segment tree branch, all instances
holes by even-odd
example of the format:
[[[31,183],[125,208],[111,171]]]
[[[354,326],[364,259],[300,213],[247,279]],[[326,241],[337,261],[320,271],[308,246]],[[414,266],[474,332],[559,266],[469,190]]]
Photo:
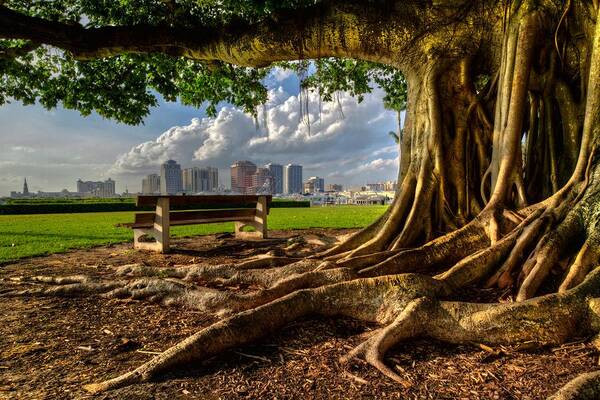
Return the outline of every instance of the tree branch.
[[[35,50],[41,46],[40,44],[32,42],[28,42],[28,43],[20,47],[8,48],[0,49],[0,60],[10,60],[18,57],[23,56]]]
[[[112,56],[125,53],[150,53],[157,52],[200,60],[219,60],[239,65],[262,67],[278,60],[290,60],[315,57],[319,51],[321,56],[351,56],[365,53],[365,44],[360,40],[353,40],[361,27],[357,23],[349,26],[348,21],[362,19],[376,10],[364,5],[343,5],[344,11],[333,1],[323,6],[313,7],[274,19],[270,19],[254,25],[237,23],[219,28],[185,28],[145,25],[86,28],[78,24],[73,25],[24,15],[0,5],[0,38],[11,39],[24,39],[53,46],[68,51],[77,59],[84,60]],[[339,40],[319,40],[319,34],[326,34],[331,38],[334,29],[340,35]]]
[[[430,31],[434,21],[445,17],[433,7],[420,2],[408,1],[367,2],[358,0],[326,0],[316,5],[275,16],[253,25],[239,22],[217,28],[157,26],[145,25],[86,28],[78,24],[70,24],[24,15],[0,4],[0,38],[11,39],[24,39],[53,46],[69,52],[77,59],[85,60],[112,56],[125,53],[162,53],[205,61],[218,60],[242,66],[262,67],[277,61],[331,57],[347,57],[384,63],[397,66],[414,60],[426,49],[432,48],[424,44],[428,36],[435,35],[447,38],[442,41],[446,49],[459,46],[458,41],[462,40],[462,52],[466,41],[473,47],[472,34],[449,37],[445,32]]]

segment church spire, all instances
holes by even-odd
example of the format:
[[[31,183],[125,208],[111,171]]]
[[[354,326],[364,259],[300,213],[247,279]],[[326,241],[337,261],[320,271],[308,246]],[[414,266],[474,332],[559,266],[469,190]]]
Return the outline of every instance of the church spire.
[[[29,195],[28,185],[27,182],[26,178],[24,178],[23,193],[23,195]]]

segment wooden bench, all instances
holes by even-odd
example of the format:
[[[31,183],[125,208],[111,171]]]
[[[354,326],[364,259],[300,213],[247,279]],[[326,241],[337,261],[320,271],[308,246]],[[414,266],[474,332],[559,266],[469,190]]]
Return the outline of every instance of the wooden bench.
[[[155,212],[136,213],[134,223],[129,225],[134,231],[134,248],[158,251],[164,253],[168,252],[170,248],[170,226],[179,225],[187,225],[226,222],[235,222],[235,237],[240,238],[267,238],[267,216],[269,212],[272,196],[234,195],[208,195],[178,196],[159,195],[155,196],[137,196],[136,207],[156,206]],[[176,211],[171,211],[171,206],[193,206],[196,210]],[[143,236],[154,238],[155,242],[140,241]],[[255,232],[246,232],[242,230],[249,226],[253,227]],[[240,208],[248,205],[253,208]],[[212,209],[201,209],[207,206]]]

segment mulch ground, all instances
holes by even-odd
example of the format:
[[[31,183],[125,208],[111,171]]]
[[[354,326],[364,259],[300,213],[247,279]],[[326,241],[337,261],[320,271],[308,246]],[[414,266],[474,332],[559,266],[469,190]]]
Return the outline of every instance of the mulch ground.
[[[484,349],[477,346],[457,346],[424,339],[401,344],[388,354],[387,361],[406,378],[406,386],[392,382],[361,362],[355,362],[350,369],[350,373],[367,381],[362,384],[340,367],[337,360],[361,341],[376,327],[349,319],[307,319],[293,323],[258,343],[231,351],[197,365],[184,367],[151,383],[135,385],[93,397],[81,389],[83,384],[112,377],[134,368],[150,358],[153,352],[160,352],[212,322],[212,317],[193,311],[129,300],[40,298],[0,298],[0,399],[59,399],[82,398],[115,399],[543,399],[578,374],[598,369],[598,355],[595,349],[583,341],[535,351],[511,348]],[[162,255],[132,250],[129,244],[74,251],[64,254],[29,259],[0,267],[0,292],[14,289],[24,276],[86,274],[109,277],[117,266],[138,262],[160,266],[203,262],[218,264],[266,252],[266,248],[286,245],[286,241],[242,242],[230,238],[206,237],[175,240],[176,249],[173,254]],[[276,238],[287,238],[299,232],[272,232]],[[312,230],[311,232],[340,235],[341,231]]]

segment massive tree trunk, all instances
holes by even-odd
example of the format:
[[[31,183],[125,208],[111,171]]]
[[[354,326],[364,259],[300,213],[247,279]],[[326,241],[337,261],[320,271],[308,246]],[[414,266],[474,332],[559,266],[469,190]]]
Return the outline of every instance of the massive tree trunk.
[[[219,59],[258,66],[268,60],[337,55],[382,61],[402,69],[409,84],[408,105],[402,139],[398,192],[386,215],[337,246],[306,259],[267,256],[238,266],[200,267],[189,269],[167,268],[155,271],[132,267],[121,271],[125,279],[115,282],[91,282],[83,278],[51,281],[59,287],[11,294],[131,296],[193,307],[227,316],[130,373],[86,388],[95,392],[151,379],[159,373],[182,363],[206,359],[232,347],[254,341],[293,320],[308,315],[344,315],[381,324],[383,328],[349,354],[348,359],[362,357],[391,379],[402,379],[382,362],[383,353],[397,342],[422,335],[452,342],[484,342],[503,345],[535,340],[541,345],[561,343],[578,334],[599,332],[600,272],[594,271],[600,262],[600,162],[596,154],[600,131],[600,27],[597,1],[551,1],[518,0],[503,2],[434,1],[417,14],[414,3],[402,10],[401,1],[367,16],[365,9],[351,2],[295,22],[300,39],[284,34],[283,43],[266,26],[254,27],[236,39],[242,44],[221,36],[191,43],[170,38],[176,46],[168,48],[147,38],[136,45],[134,38],[118,44],[119,35],[92,36],[87,47],[72,43],[61,46],[83,57],[130,51],[166,51],[205,60]],[[461,302],[461,288],[472,285],[510,289],[516,302],[509,304],[473,304]],[[245,295],[189,287],[188,281],[198,278],[261,285],[261,290]],[[598,375],[589,375],[566,387],[556,398],[573,398],[597,387]],[[49,42],[60,47],[67,39],[58,31]],[[48,24],[35,30],[34,40],[53,27]],[[558,283],[549,278],[553,271],[562,275]],[[29,38],[18,31],[4,36]],[[160,31],[164,41],[173,33]]]

